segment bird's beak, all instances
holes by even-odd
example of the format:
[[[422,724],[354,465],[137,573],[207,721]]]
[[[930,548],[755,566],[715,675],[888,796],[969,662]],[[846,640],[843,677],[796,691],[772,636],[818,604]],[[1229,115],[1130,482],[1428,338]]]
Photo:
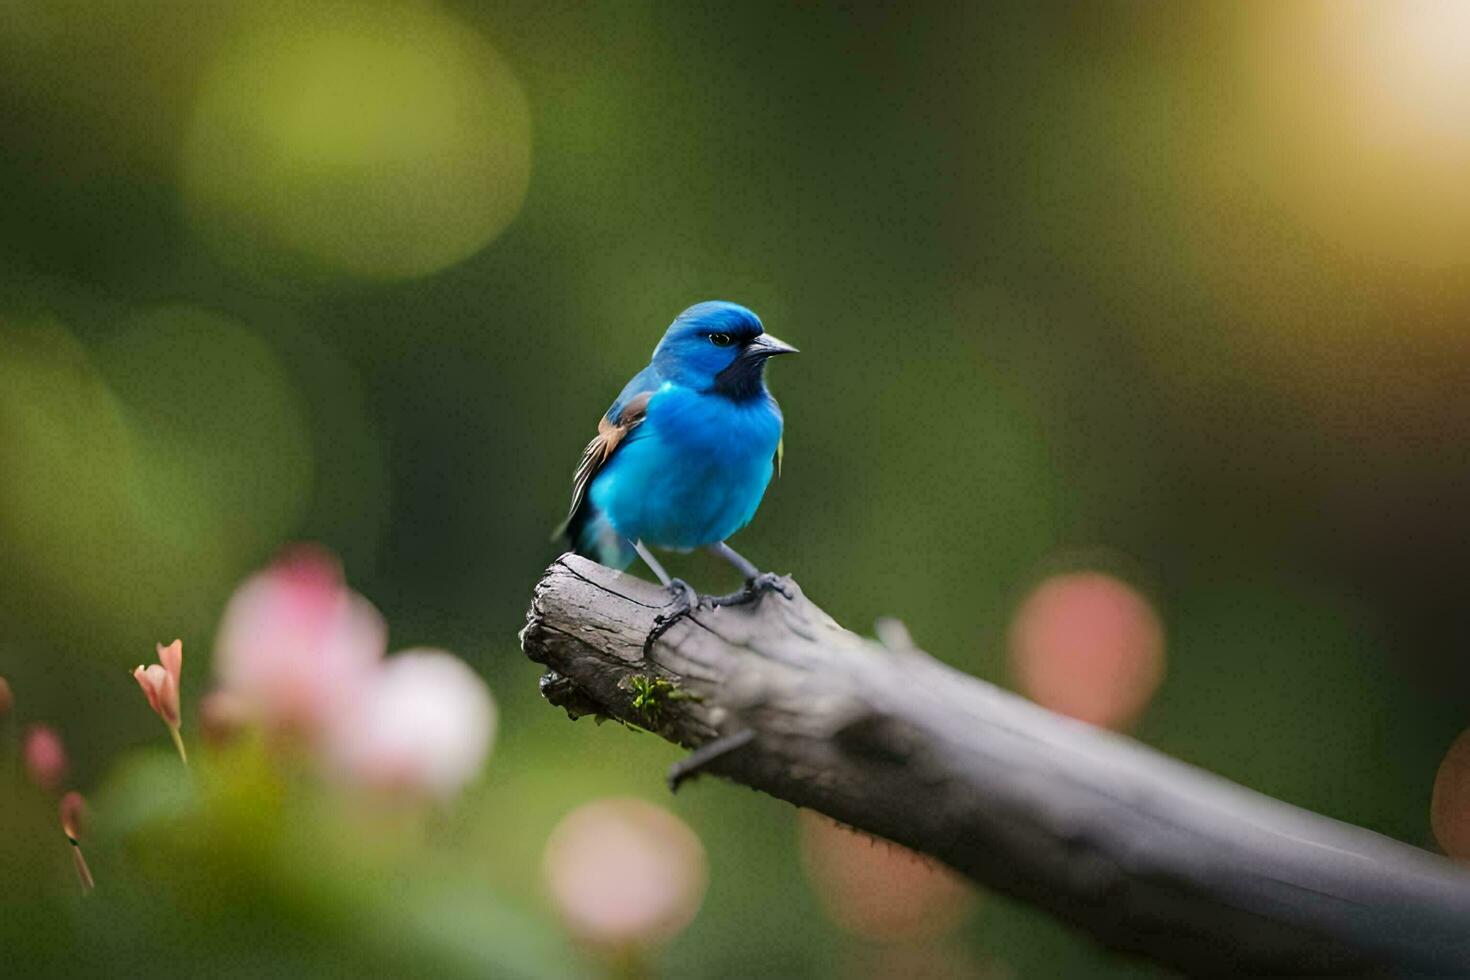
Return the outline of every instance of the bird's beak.
[[[799,352],[797,348],[769,334],[761,334],[747,344],[747,353],[759,357],[766,357]]]

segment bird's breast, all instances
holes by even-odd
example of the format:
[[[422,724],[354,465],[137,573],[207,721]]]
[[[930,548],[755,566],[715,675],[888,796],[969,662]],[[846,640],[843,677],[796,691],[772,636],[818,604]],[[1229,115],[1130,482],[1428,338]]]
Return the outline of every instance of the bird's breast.
[[[650,401],[644,423],[636,427],[592,486],[593,503],[606,511],[622,535],[670,548],[693,548],[726,538],[751,519],[772,476],[773,458],[782,433],[782,416],[770,396],[744,403],[686,389],[664,388]]]
[[[772,456],[781,437],[783,420],[775,400],[766,394],[744,401],[734,401],[721,396],[671,386],[656,395],[649,405],[647,422],[660,438],[690,451],[734,458]]]

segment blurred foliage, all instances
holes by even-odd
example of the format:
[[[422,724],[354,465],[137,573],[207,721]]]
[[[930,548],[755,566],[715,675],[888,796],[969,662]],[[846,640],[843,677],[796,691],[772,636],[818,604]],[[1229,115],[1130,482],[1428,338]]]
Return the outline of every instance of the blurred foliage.
[[[430,828],[422,813],[339,808],[343,801],[267,764],[259,744],[208,754],[188,772],[169,756],[147,752],[124,758],[95,796],[96,833],[84,835],[81,847],[104,877],[98,890],[82,899],[63,860],[32,860],[33,887],[7,889],[6,944],[28,968],[94,975],[138,975],[164,970],[237,975],[360,975],[363,971],[509,976],[565,975],[577,970],[577,959],[553,930],[503,905],[488,882],[457,870],[453,850],[427,843],[432,829],[439,840],[457,844],[454,828]],[[49,812],[27,805],[9,811],[5,835],[35,856],[54,857],[57,834]],[[60,926],[76,934],[71,948],[50,946],[43,940]],[[13,782],[6,793],[30,805],[35,798]]]
[[[895,9],[388,0],[307,8],[274,0],[10,2],[0,13],[0,671],[15,688],[17,720],[54,723],[98,816],[97,893],[79,904],[52,806],[11,777],[5,783],[1,940],[16,976],[179,970],[216,975],[548,973],[595,969],[555,936],[538,875],[545,835],[563,814],[596,795],[637,795],[665,802],[701,836],[711,865],[704,910],[661,959],[669,975],[865,975],[897,962],[830,923],[802,874],[791,808],[708,780],[669,801],[660,776],[674,749],[619,726],[570,725],[540,702],[514,636],[591,426],[680,308],[716,296],[746,303],[806,353],[771,372],[788,421],[784,470],[738,547],[763,566],[795,573],[808,593],[853,628],[896,614],[937,657],[1005,684],[1008,618],[1042,572],[1107,564],[1149,596],[1166,630],[1166,678],[1135,731],[1154,746],[1286,799],[1422,844],[1436,763],[1470,714],[1463,570],[1470,557],[1465,241],[1469,240],[1466,9],[1453,3],[919,5]],[[323,540],[393,624],[392,646],[448,646],[487,676],[502,710],[501,737],[484,784],[428,827],[369,827],[366,851],[335,849],[312,793],[272,782],[243,755],[182,784],[126,670],[176,634],[199,656],[185,673],[187,729],[219,611],[234,584],[288,539]],[[1026,909],[984,896],[945,955],[955,971],[1024,976],[1137,971]],[[707,592],[734,585],[719,564],[696,555],[672,564]]]

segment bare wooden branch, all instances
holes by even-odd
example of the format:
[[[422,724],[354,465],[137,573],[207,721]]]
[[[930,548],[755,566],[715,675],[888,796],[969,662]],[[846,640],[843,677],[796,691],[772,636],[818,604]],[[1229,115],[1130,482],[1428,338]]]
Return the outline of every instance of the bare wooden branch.
[[[702,611],[673,627],[644,661],[641,645],[667,595],[656,586],[568,554],[552,565],[537,586],[521,642],[527,656],[548,668],[541,689],[572,716],[598,713],[646,728],[693,750],[726,739],[702,768],[933,856],[976,881],[1049,910],[1108,945],[1195,973],[1470,973],[1470,875],[1444,859],[1365,830],[1287,805],[1161,755],[1133,740],[1068,719],[943,665],[916,649],[897,622],[880,623],[878,643],[844,630],[792,585],[793,599],[768,594],[757,606]]]

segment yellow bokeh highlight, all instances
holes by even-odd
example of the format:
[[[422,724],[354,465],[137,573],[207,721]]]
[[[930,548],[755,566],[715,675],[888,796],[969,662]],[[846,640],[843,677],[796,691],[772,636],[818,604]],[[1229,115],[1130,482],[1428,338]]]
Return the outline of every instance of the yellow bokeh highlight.
[[[243,325],[221,314],[185,305],[147,307],[125,319],[120,330],[97,348],[98,361],[122,403],[136,438],[137,480],[133,494],[136,511],[152,538],[176,554],[187,554],[204,563],[221,554],[228,557],[219,574],[232,577],[238,572],[233,563],[251,560],[276,547],[300,521],[313,483],[314,462],[303,402],[272,348]]]
[[[238,575],[294,531],[310,499],[314,465],[304,409],[274,351],[239,323],[186,305],[140,310],[100,345],[85,345],[54,319],[0,323],[0,441],[6,456],[0,471],[0,533],[6,561],[0,563],[0,618],[84,636],[114,633],[125,637],[206,625]]]
[[[463,260],[490,242],[513,220],[524,200],[532,167],[530,110],[520,84],[492,46],[474,31],[427,4],[265,5],[253,11],[205,75],[186,134],[182,160],[184,194],[191,223],[222,260],[253,272],[288,278],[345,276],[387,280],[423,276]]]
[[[58,600],[71,609],[108,604],[127,575],[119,573],[119,563],[136,571],[130,549],[138,540],[127,490],[139,479],[136,448],[121,406],[80,343],[58,323],[48,320],[0,323],[0,444],[6,448],[0,471],[0,539],[5,542],[5,560],[0,565],[1,607],[13,614]]]
[[[1414,268],[1432,269],[1460,265],[1470,233],[1470,187],[1462,178],[1470,164],[1470,6],[1454,0],[1406,0],[1389,3],[1356,2],[1265,5],[1256,9],[1249,31],[1240,31],[1238,56],[1244,112],[1233,114],[1218,134],[1217,153],[1239,164],[1296,219],[1349,253]]]

